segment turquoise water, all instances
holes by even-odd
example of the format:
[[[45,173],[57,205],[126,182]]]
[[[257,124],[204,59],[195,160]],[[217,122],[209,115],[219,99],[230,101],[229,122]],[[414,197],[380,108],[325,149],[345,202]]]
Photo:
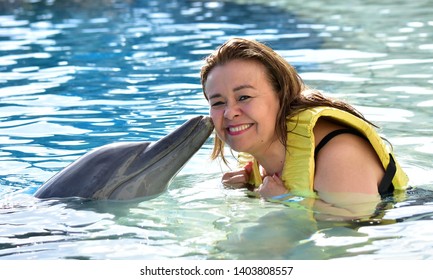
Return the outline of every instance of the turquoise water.
[[[326,6],[320,1],[242,1],[225,2],[193,1],[11,1],[0,1],[0,259],[158,259],[173,258],[196,259],[429,259],[433,258],[433,195],[432,158],[433,150],[433,43],[432,1],[401,2],[393,1],[327,1]],[[302,208],[295,202],[290,205],[282,205],[248,197],[244,191],[224,189],[219,182],[223,166],[210,160],[211,138],[177,176],[166,193],[152,200],[133,202],[86,201],[78,199],[41,201],[31,197],[36,189],[51,176],[92,148],[118,141],[156,141],[193,116],[207,114],[208,108],[202,96],[198,75],[202,58],[231,36],[249,37],[267,42],[295,66],[308,84],[352,103],[371,120],[381,127],[381,132],[393,145],[396,154],[416,190],[402,200],[381,202],[374,217],[366,220],[348,219]]]

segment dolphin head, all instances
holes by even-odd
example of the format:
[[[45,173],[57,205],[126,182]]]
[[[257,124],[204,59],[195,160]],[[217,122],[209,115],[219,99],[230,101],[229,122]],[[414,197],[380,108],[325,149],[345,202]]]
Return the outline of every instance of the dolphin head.
[[[103,146],[84,155],[51,178],[36,191],[35,196],[41,198],[66,197],[77,197],[97,199],[127,200],[142,197],[153,197],[160,194],[166,190],[169,183],[185,164],[201,147],[213,131],[213,125],[209,117],[200,116],[191,119],[171,133],[152,144],[145,142],[116,143]]]

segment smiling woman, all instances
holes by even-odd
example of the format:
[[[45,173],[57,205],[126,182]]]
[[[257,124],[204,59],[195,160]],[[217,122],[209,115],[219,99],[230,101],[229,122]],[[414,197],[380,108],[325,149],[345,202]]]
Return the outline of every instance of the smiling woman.
[[[279,105],[278,97],[273,91],[272,86],[267,82],[266,71],[262,65],[254,61],[240,60],[233,60],[222,66],[215,67],[208,77],[206,89],[211,108],[210,113],[214,123],[218,123],[216,132],[221,140],[225,142],[236,151],[242,151],[259,156],[263,151],[272,152],[269,150],[275,150],[275,156],[281,155],[280,150],[283,146],[276,138],[274,132]],[[247,114],[249,119],[238,117],[243,113]]]
[[[308,89],[292,66],[270,48],[256,41],[236,38],[227,41],[207,58],[201,72],[203,90],[210,105],[210,115],[215,125],[216,135],[213,158],[220,156],[224,159],[223,148],[225,143],[240,154],[241,169],[223,174],[223,183],[228,186],[239,187],[253,185],[262,197],[284,200],[292,194],[310,197],[318,196],[328,202],[334,202],[331,193],[355,193],[369,195],[388,195],[396,191],[405,190],[408,182],[407,177],[370,123],[349,105],[343,102],[326,98],[317,91]]]

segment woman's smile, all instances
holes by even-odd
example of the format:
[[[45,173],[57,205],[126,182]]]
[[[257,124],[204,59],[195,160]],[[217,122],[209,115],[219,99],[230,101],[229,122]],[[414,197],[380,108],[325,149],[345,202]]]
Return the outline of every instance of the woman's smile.
[[[226,128],[227,132],[230,136],[234,136],[242,134],[247,131],[247,130],[253,126],[253,124],[240,124],[242,125],[229,126]]]

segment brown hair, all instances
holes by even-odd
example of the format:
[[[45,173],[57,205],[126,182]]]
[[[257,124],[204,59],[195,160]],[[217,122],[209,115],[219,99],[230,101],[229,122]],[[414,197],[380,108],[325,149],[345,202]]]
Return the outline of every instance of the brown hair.
[[[275,128],[277,136],[283,145],[286,145],[287,135],[286,119],[291,117],[299,112],[299,111],[318,106],[328,106],[344,110],[366,121],[364,117],[350,105],[341,101],[334,100],[324,97],[321,93],[316,90],[309,89],[304,83],[301,78],[292,65],[291,65],[282,57],[269,47],[257,41],[238,38],[234,38],[227,41],[205,59],[205,63],[201,70],[201,82],[204,94],[207,100],[205,85],[209,74],[216,66],[222,65],[236,59],[247,60],[253,60],[262,64],[266,69],[268,78],[273,88],[278,95],[280,107]],[[223,150],[224,148],[224,142],[215,136],[214,149],[210,158],[215,159],[220,156],[227,165]]]

